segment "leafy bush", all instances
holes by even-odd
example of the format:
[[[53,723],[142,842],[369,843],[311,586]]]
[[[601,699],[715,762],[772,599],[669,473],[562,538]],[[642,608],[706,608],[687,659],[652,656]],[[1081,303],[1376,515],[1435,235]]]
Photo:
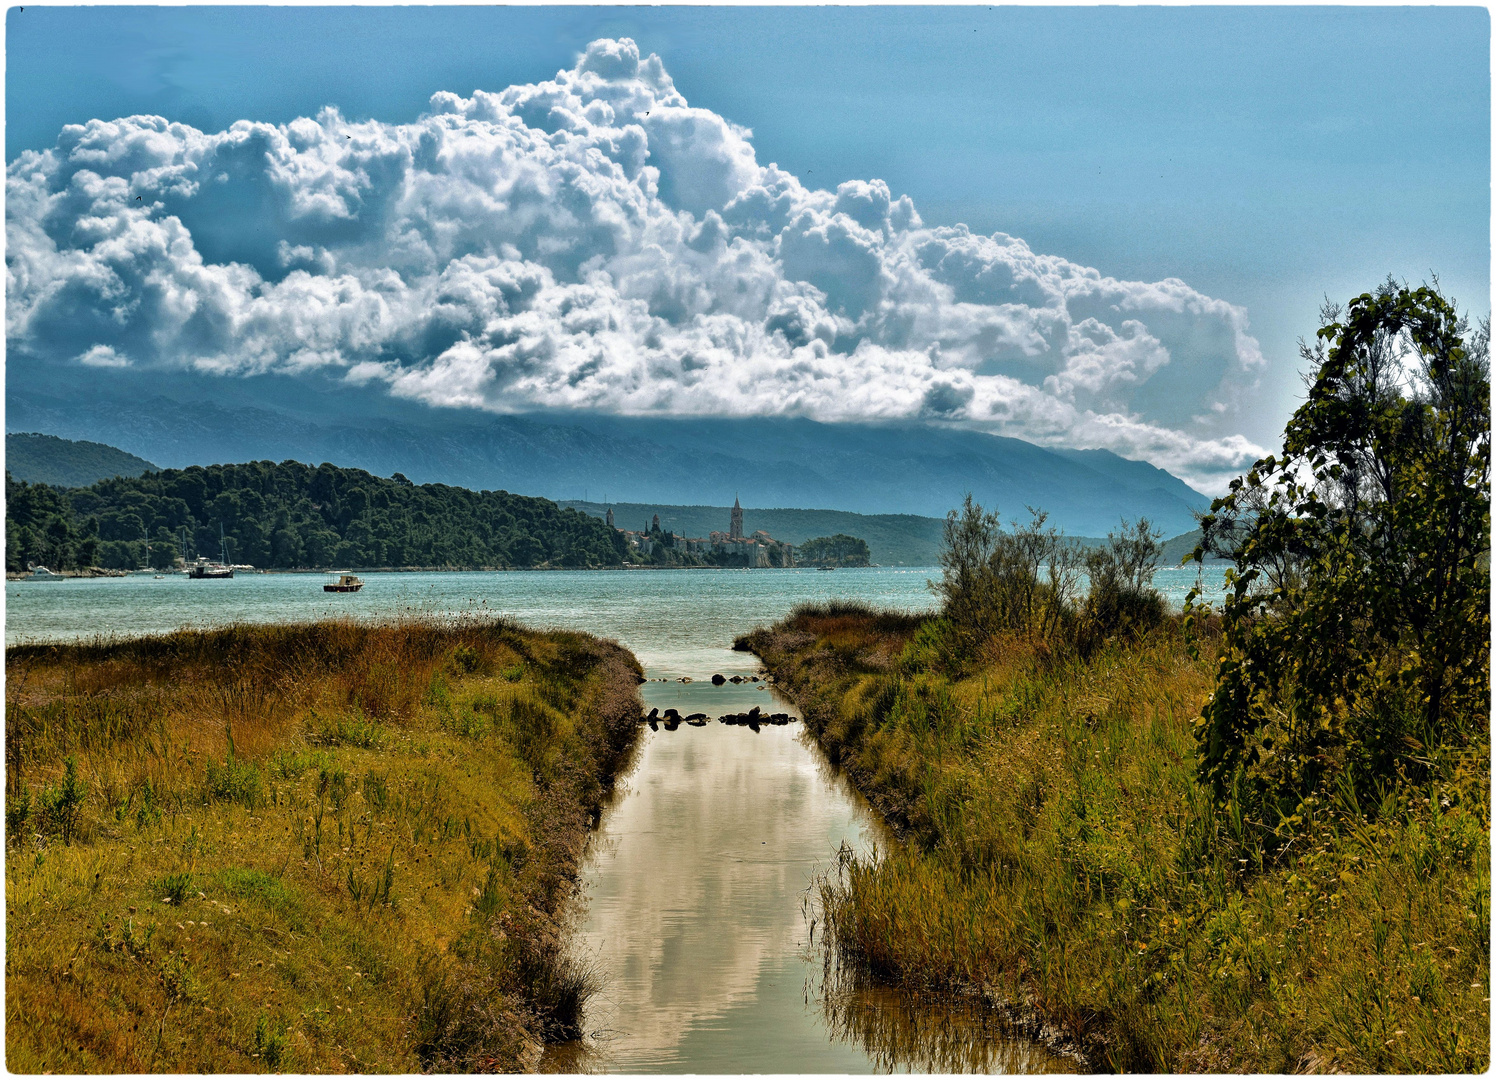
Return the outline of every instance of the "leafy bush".
[[[1085,561],[1090,584],[1083,615],[1083,640],[1088,644],[1111,635],[1151,629],[1162,622],[1166,611],[1164,599],[1151,585],[1161,551],[1161,533],[1152,529],[1145,517],[1133,524],[1123,521],[1119,532],[1109,533],[1107,545],[1087,551]]]
[[[1268,842],[1297,819],[1304,796],[1331,782],[1368,794],[1389,780],[1430,778],[1473,741],[1489,739],[1489,321],[1473,331],[1434,288],[1409,289],[1390,283],[1341,307],[1326,305],[1316,343],[1301,350],[1314,369],[1307,399],[1286,426],[1283,456],[1260,460],[1202,520],[1202,541],[1194,557],[1222,553],[1236,560],[1223,610],[1225,638],[1216,686],[1198,722],[1202,777],[1218,801],[1245,800],[1243,811]]]
[[[1030,507],[1031,523],[1007,533],[1001,529],[998,513],[985,511],[967,495],[960,510],[948,513],[941,559],[943,577],[934,587],[944,600],[944,611],[964,652],[971,653],[978,644],[1001,631],[1016,631],[1037,639],[1054,638],[1067,623],[1078,580],[1078,553],[1056,528],[1043,528],[1047,515]]]
[[[65,760],[65,773],[61,784],[55,788],[49,786],[43,791],[40,801],[40,823],[43,831],[49,834],[55,832],[59,834],[65,844],[70,844],[77,827],[80,812],[87,795],[87,783],[78,779],[76,754],[70,754]]]

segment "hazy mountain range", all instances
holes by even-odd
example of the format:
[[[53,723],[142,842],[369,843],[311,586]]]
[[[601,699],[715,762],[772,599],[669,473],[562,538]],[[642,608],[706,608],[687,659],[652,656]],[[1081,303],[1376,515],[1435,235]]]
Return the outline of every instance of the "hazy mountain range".
[[[1192,512],[1210,500],[1164,470],[1106,452],[1054,449],[966,430],[922,425],[828,424],[799,419],[685,419],[637,418],[574,413],[506,416],[456,410],[408,409],[391,415],[357,417],[341,411],[322,423],[307,413],[259,405],[95,396],[91,399],[11,389],[7,395],[7,430],[105,442],[164,467],[269,459],[329,462],[386,476],[399,471],[417,483],[434,482],[570,500],[686,505],[729,505],[735,495],[747,507],[817,507],[859,513],[941,517],[968,492],[1009,519],[1027,520],[1026,505],[1046,509],[1052,523],[1074,535],[1103,536],[1124,517],[1146,516],[1170,536],[1194,527]]]

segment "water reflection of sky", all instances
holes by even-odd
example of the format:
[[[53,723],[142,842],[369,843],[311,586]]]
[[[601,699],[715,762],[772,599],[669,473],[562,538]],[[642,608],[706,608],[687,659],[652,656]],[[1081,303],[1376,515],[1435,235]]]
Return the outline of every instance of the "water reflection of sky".
[[[716,724],[646,734],[636,765],[606,816],[585,874],[587,913],[578,943],[608,976],[607,986],[589,1014],[588,1027],[599,1032],[590,1066],[632,1072],[866,1072],[869,1060],[857,1047],[830,1039],[819,1011],[805,1003],[807,925],[801,914],[802,897],[816,867],[826,865],[843,841],[864,850],[882,830],[860,800],[832,776],[797,725],[752,730]],[[719,651],[716,663],[697,670],[693,684],[651,682],[642,688],[648,706],[717,715],[753,707],[794,713],[793,705],[755,684],[711,686],[708,676],[754,670],[753,657]]]
[[[547,1064],[556,1069],[678,1073],[862,1073],[928,1067],[930,1059],[890,1051],[888,1042],[868,1037],[868,1023],[847,1024],[847,1012],[827,1009],[819,996],[821,957],[809,944],[803,904],[814,874],[830,866],[841,843],[862,851],[890,840],[880,821],[817,751],[801,724],[752,730],[716,724],[646,733],[634,766],[606,814],[584,873],[586,912],[577,943],[608,981],[589,1012],[587,1050],[553,1055]],[[719,649],[691,673],[692,683],[651,681],[641,688],[647,706],[716,716],[753,707],[796,714],[795,707],[760,683],[711,685],[710,674],[750,673],[758,667],[753,656]],[[1043,1069],[1054,1063],[1044,1051],[1024,1045],[1010,1053],[979,1057],[985,1063]],[[927,1021],[948,1011],[930,1005],[919,1012]],[[936,1029],[947,1032],[960,1017],[942,1020]],[[979,1029],[977,1036],[991,1047],[993,1032]],[[874,1011],[891,1017],[880,998]]]

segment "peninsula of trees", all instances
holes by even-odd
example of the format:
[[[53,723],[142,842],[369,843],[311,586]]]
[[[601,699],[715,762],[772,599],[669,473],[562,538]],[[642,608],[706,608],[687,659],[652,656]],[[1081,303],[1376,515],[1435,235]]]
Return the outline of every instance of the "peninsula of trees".
[[[399,473],[385,479],[357,469],[262,461],[244,464],[170,469],[134,478],[118,477],[71,489],[15,481],[7,473],[6,562],[12,572],[40,563],[56,570],[93,566],[114,569],[169,568],[177,558],[225,554],[231,562],[269,568],[383,567],[502,568],[581,568],[621,566],[625,552],[623,536],[594,518],[543,499],[495,491],[475,491],[438,484],[415,485]]]

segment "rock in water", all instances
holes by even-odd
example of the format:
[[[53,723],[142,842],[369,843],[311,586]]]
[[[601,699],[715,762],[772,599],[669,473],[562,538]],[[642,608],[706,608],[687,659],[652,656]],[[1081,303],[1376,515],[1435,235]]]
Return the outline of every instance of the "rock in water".
[[[713,675],[711,680],[714,686],[720,686],[725,684],[726,680],[724,676],[719,673]]]

